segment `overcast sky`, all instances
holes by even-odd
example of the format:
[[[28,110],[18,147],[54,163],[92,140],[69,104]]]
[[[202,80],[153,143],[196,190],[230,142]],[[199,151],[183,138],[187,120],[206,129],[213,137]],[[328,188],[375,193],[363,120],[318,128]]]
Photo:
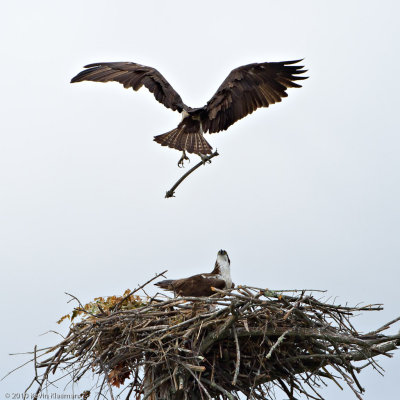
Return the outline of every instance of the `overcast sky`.
[[[59,340],[55,335],[38,336],[51,328],[66,334],[67,326],[57,326],[55,321],[73,308],[64,292],[74,293],[84,303],[98,296],[120,294],[167,268],[172,279],[212,269],[218,249],[226,249],[231,257],[233,282],[277,289],[308,288],[328,289],[328,294],[343,303],[385,303],[385,311],[358,317],[354,324],[365,332],[399,316],[400,161],[399,156],[399,6],[397,1],[302,1],[114,1],[93,0],[60,2],[36,0],[3,3],[0,19],[1,50],[0,187],[0,251],[2,308],[1,375],[26,360],[25,356],[9,357],[7,353],[33,350],[33,345],[46,346]],[[145,88],[136,93],[117,84],[83,83],[70,85],[68,81],[88,63],[103,61],[133,61],[158,68],[191,107],[204,105],[230,71],[237,66],[253,62],[292,60],[303,57],[310,79],[303,82],[303,88],[289,90],[289,97],[267,109],[262,109],[232,126],[229,131],[206,137],[221,155],[200,169],[177,189],[176,198],[166,200],[163,195],[183,172],[176,165],[181,153],[153,142],[152,137],[175,127],[181,116],[161,106]],[[365,400],[392,399],[398,391],[400,352],[392,359],[382,358],[385,376],[366,370],[359,377],[366,390]],[[0,383],[0,394],[22,392],[35,374],[31,365]],[[323,391],[327,400],[355,398],[352,392],[332,386]],[[191,166],[199,160],[193,155]]]

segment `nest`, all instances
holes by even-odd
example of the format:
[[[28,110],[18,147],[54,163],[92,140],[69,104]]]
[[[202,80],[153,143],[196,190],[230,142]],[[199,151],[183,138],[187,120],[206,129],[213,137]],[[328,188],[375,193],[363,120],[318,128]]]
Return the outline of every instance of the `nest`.
[[[383,354],[390,357],[388,352],[400,346],[400,335],[386,336],[381,333],[399,318],[368,334],[361,334],[352,326],[351,319],[355,313],[382,310],[380,305],[350,307],[327,303],[315,298],[316,291],[303,291],[277,292],[249,286],[223,291],[217,290],[214,296],[199,298],[171,298],[159,294],[154,297],[140,297],[133,294],[144,286],[119,298],[97,300],[88,307],[80,304],[74,312],[81,315],[81,321],[72,323],[67,337],[55,346],[42,352],[34,351],[35,377],[31,383],[38,382],[37,395],[50,383],[50,376],[59,369],[70,375],[73,381],[78,381],[83,375],[93,373],[100,378],[93,392],[114,399],[118,389],[120,398],[151,399],[237,399],[241,393],[252,399],[271,399],[278,388],[284,391],[290,400],[302,395],[315,399],[321,399],[317,389],[329,380],[340,386],[344,381],[359,399],[363,390],[356,375],[368,366],[380,369],[373,357]],[[83,392],[82,397],[89,397],[89,392]],[[47,359],[39,361],[45,354]]]

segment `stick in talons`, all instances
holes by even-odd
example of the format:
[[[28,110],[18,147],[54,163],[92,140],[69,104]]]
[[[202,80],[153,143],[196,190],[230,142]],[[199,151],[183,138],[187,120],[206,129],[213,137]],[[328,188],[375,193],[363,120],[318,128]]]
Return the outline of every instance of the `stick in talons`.
[[[180,184],[192,173],[198,168],[202,165],[205,165],[206,162],[211,160],[214,157],[219,155],[219,154],[217,150],[215,152],[208,156],[204,157],[204,159],[197,164],[188,171],[173,185],[171,189],[166,192],[165,198],[168,198],[175,197],[175,191]]]

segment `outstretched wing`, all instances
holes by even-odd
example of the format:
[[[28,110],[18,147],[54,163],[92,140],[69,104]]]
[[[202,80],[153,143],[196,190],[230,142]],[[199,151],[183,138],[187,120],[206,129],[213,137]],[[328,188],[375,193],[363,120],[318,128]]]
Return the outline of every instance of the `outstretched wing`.
[[[188,108],[183,102],[181,98],[160,72],[153,68],[130,62],[108,62],[106,63],[97,63],[86,65],[86,69],[82,71],[71,80],[71,83],[85,81],[91,81],[104,82],[115,81],[123,84],[125,88],[131,88],[136,91],[140,89],[143,85],[154,95],[156,99],[166,107],[179,112]]]
[[[297,63],[302,60],[296,60],[292,61],[257,63],[242,66],[233,70],[228,76],[218,89],[214,95],[203,109],[202,122],[204,132],[208,132],[213,133],[225,130],[232,124],[261,107],[266,107],[277,102],[280,102],[283,97],[287,97],[286,89],[290,87],[302,87],[294,81],[302,80],[307,78],[298,75],[306,72],[301,65],[292,65]]]

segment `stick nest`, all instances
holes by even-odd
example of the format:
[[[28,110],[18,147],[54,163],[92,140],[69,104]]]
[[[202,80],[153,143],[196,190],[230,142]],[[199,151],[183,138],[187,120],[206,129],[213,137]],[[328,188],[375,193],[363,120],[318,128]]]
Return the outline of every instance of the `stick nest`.
[[[51,383],[50,375],[59,369],[76,381],[86,374],[94,373],[100,378],[93,392],[114,399],[116,388],[122,391],[121,398],[152,399],[237,399],[240,392],[249,398],[260,399],[274,398],[274,389],[280,387],[290,400],[302,394],[313,399],[322,399],[317,392],[322,382],[332,381],[340,386],[344,381],[359,399],[363,390],[356,376],[363,368],[370,366],[380,369],[373,357],[383,354],[390,357],[388,352],[400,346],[400,335],[386,336],[381,333],[399,318],[372,332],[362,335],[352,326],[351,319],[355,312],[382,310],[380,305],[350,307],[327,303],[316,299],[310,291],[290,291],[289,295],[260,288],[240,287],[223,291],[217,290],[215,296],[200,298],[171,298],[164,295],[139,297],[131,292],[120,298],[97,299],[89,305],[76,307],[72,317],[80,316],[80,322],[72,322],[67,337],[54,347],[34,352],[35,374],[34,382],[38,384],[37,395]],[[356,363],[366,359],[362,366]],[[81,397],[89,396],[87,391]],[[49,357],[39,361],[45,355]]]

